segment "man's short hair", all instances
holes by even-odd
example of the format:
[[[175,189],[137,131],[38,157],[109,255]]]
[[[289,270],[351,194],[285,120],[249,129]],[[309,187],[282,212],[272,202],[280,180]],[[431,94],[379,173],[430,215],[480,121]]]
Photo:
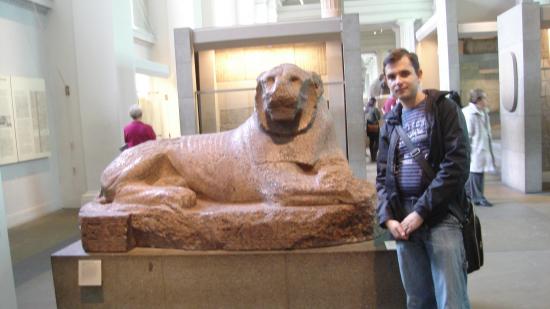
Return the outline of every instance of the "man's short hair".
[[[469,93],[469,98],[470,102],[474,103],[474,104],[483,99],[486,98],[486,93],[481,89],[477,88],[475,89],[471,89]]]
[[[142,109],[138,106],[140,105],[135,104],[130,107],[129,112],[130,117],[135,120],[141,118],[142,116]]]
[[[414,69],[416,74],[418,75],[420,68],[418,57],[415,53],[409,52],[408,50],[401,48],[397,48],[399,49],[394,49],[390,51],[389,55],[384,58],[383,65],[383,71],[385,76],[385,71],[386,65],[391,64],[393,64],[399,61],[404,57],[407,57],[410,61]]]

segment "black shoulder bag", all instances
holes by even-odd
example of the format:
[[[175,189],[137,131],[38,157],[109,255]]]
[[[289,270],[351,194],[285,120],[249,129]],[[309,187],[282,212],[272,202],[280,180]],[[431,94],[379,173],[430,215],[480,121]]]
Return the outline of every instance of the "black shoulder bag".
[[[483,245],[480,221],[478,217],[475,213],[474,208],[469,198],[465,194],[462,200],[465,205],[463,205],[466,211],[462,225],[463,240],[468,268],[466,272],[470,273],[479,269],[480,269],[484,262]],[[395,129],[401,139],[406,144],[407,148],[411,155],[430,179],[435,179],[435,174],[433,170],[426,160],[421,154],[420,148],[414,146],[414,145],[403,129],[401,125],[396,125]]]

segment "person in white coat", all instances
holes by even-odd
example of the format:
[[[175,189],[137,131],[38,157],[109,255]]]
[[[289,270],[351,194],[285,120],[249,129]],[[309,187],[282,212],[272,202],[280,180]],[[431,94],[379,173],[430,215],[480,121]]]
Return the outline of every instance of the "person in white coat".
[[[466,191],[475,205],[489,207],[493,205],[484,197],[484,172],[495,172],[495,166],[494,155],[492,149],[492,139],[490,127],[490,122],[488,113],[486,93],[481,89],[472,89],[470,92],[469,104],[462,109],[466,121],[471,148],[471,154],[470,173],[469,178],[466,184]]]

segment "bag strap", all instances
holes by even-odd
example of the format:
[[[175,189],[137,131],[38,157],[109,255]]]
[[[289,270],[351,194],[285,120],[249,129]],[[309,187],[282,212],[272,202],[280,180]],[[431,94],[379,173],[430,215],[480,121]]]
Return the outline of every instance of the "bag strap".
[[[430,166],[427,161],[422,155],[420,148],[414,146],[414,145],[408,136],[403,129],[401,125],[396,125],[395,128],[401,139],[406,145],[411,155],[420,166],[429,178],[431,180],[435,179],[435,174],[433,170]]]
[[[395,173],[395,154],[395,150],[397,146],[399,138],[398,139],[398,134],[395,133],[395,128],[391,133],[390,137],[389,150],[393,149],[394,151],[389,151],[388,154],[386,168],[386,186],[391,188],[395,187],[394,177],[389,177],[389,173]]]
[[[395,128],[401,139],[405,143],[407,148],[411,154],[411,155],[420,166],[429,178],[431,182],[431,180],[435,179],[436,175],[435,173],[427,161],[422,155],[420,148],[414,146],[414,145],[408,136],[405,132],[400,124],[395,124]],[[447,91],[437,99],[435,103],[436,105],[443,101],[448,93]]]

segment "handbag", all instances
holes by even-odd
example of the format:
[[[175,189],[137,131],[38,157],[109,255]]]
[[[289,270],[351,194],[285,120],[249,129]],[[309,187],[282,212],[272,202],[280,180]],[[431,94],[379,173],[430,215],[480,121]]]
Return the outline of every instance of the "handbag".
[[[380,128],[378,123],[374,123],[376,124],[367,124],[367,133],[378,133]]]
[[[367,113],[365,114],[366,132],[369,133],[379,133],[380,127],[379,121],[380,119],[379,114],[377,114],[378,110],[375,106],[369,106],[367,109]]]
[[[464,247],[467,263],[467,273],[470,273],[480,269],[484,262],[483,245],[480,220],[475,213],[473,205],[463,189],[462,207],[466,210],[463,221],[461,222]],[[406,144],[407,148],[411,155],[419,164],[430,180],[435,178],[435,173],[426,160],[421,154],[421,150],[417,147],[415,147],[408,136],[400,125],[396,125],[395,128],[400,138]],[[462,218],[462,216],[458,214],[453,214],[458,218]]]
[[[467,272],[470,273],[479,270],[484,263],[483,244],[480,221],[478,217],[475,213],[473,205],[467,196],[465,200],[468,204],[468,209],[465,220],[462,224],[463,237],[467,263]]]

